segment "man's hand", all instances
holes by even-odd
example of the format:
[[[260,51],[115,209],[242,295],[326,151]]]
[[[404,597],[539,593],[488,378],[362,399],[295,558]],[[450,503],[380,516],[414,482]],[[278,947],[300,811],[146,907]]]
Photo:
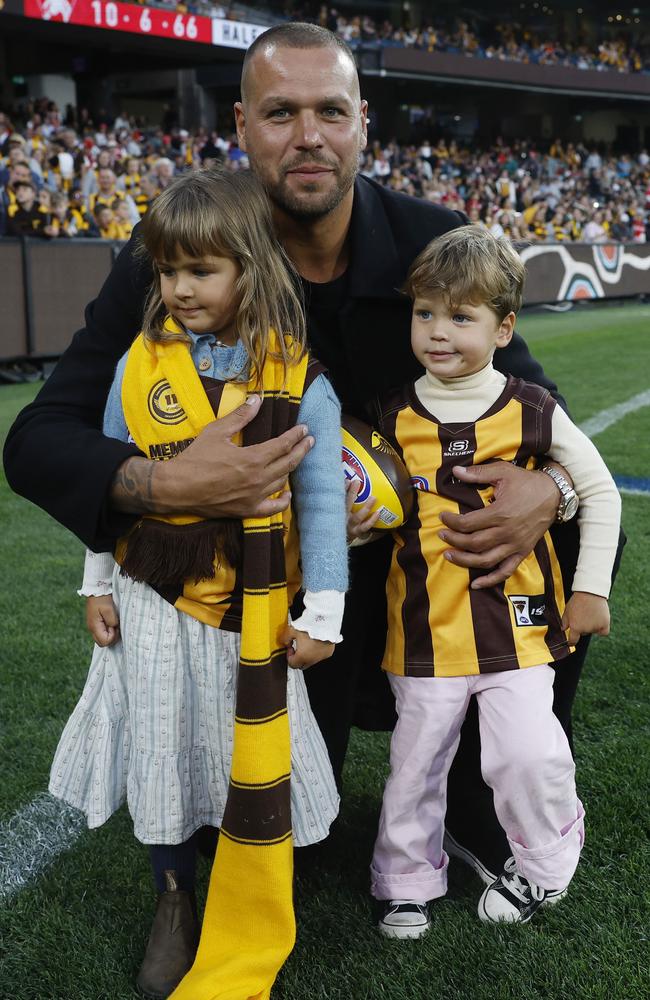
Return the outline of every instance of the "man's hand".
[[[568,640],[571,645],[576,645],[582,635],[591,634],[608,635],[610,630],[610,616],[608,602],[604,597],[584,592],[575,592],[567,603],[562,620],[562,628],[568,631]]]
[[[284,510],[290,502],[290,492],[275,498],[271,496],[285,489],[288,477],[315,442],[303,425],[296,426],[279,437],[257,445],[238,447],[231,439],[257,415],[261,401],[259,396],[250,396],[244,404],[227,416],[208,425],[188,448],[174,458],[163,462],[137,457],[129,458],[117,470],[111,490],[111,500],[118,510],[130,513],[190,513],[202,517],[264,517]]]
[[[468,467],[454,466],[453,473],[460,481],[475,485],[492,484],[494,488],[494,501],[483,509],[460,515],[444,512],[440,517],[446,527],[438,535],[452,547],[444,556],[456,565],[491,571],[471,582],[472,589],[483,589],[504,581],[533,549],[535,545],[554,521],[557,513],[560,493],[550,476],[537,471],[525,470],[504,461]]]
[[[106,647],[115,644],[120,638],[119,617],[111,595],[88,597],[86,601],[86,624],[96,644],[102,647]]]
[[[287,647],[287,660],[289,667],[296,669],[305,669],[333,655],[335,648],[335,643],[312,639],[306,632],[296,630],[291,626],[286,626],[280,637],[280,642]]]

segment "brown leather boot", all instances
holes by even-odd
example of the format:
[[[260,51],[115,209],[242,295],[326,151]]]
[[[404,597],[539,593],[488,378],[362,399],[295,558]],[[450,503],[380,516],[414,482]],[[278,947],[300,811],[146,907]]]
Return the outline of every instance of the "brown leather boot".
[[[163,1000],[170,995],[193,964],[199,940],[200,929],[194,892],[179,890],[175,871],[165,871],[166,891],[159,895],[155,914],[144,958],[136,980],[137,987],[151,1000]]]

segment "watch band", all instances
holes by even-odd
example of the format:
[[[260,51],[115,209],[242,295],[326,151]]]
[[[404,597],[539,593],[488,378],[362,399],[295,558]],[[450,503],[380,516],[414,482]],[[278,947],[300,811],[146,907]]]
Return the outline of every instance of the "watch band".
[[[578,495],[567,479],[557,470],[554,467],[544,466],[539,469],[551,477],[560,491],[561,496],[556,516],[556,522],[565,523],[573,517],[577,511],[579,503]]]

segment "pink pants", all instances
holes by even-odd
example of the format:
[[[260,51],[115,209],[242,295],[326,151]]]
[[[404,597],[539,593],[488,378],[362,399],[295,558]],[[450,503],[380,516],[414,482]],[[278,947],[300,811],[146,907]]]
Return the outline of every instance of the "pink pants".
[[[495,812],[507,836],[520,872],[530,881],[546,889],[566,888],[575,871],[584,837],[584,812],[576,793],[574,763],[564,731],[552,711],[554,671],[548,664],[525,669],[451,678],[418,678],[387,675],[396,698],[398,719],[391,743],[391,772],[385,788],[380,822],[371,868],[371,892],[376,899],[430,900],[446,894],[448,857],[443,849],[447,775],[458,746],[460,729],[472,694],[478,695],[482,774],[494,794]]]

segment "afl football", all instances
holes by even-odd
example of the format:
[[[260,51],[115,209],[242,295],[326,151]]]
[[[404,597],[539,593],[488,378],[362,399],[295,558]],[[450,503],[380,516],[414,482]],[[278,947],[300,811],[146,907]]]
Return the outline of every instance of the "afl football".
[[[373,530],[391,530],[397,528],[406,521],[412,510],[414,493],[406,467],[397,453],[384,437],[364,422],[344,414],[342,418],[342,460],[346,480],[359,480],[360,488],[353,509],[361,505],[373,495],[376,501],[371,511],[380,510],[380,515]]]

